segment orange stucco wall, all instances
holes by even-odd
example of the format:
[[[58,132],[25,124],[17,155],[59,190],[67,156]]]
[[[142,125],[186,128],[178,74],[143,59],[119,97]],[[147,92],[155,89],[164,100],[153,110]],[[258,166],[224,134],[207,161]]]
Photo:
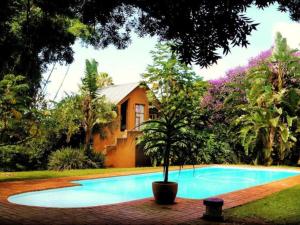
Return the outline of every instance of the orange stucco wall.
[[[136,151],[135,152],[136,146],[136,138],[138,134],[135,132],[128,131],[127,136],[127,138],[123,138],[117,139],[116,149],[108,151],[106,155],[106,166],[111,167],[135,167],[136,163],[135,161],[135,157]]]
[[[127,130],[133,130],[135,127],[135,105],[137,104],[141,104],[145,105],[145,116],[144,120],[148,120],[149,118],[149,105],[146,93],[146,89],[142,88],[139,87],[134,90],[125,98],[120,102],[120,105],[127,100],[128,100],[127,113]]]
[[[124,98],[117,104],[118,110],[118,117],[116,123],[117,124],[116,129],[112,130],[106,129],[106,134],[107,134],[105,139],[101,139],[98,134],[94,135],[93,140],[93,146],[94,150],[100,152],[104,152],[106,156],[106,166],[111,167],[135,167],[135,157],[136,137],[139,132],[132,132],[135,128],[135,104],[143,104],[145,112],[144,116],[144,120],[149,120],[149,105],[148,100],[146,94],[146,89],[138,87],[129,94],[129,95]],[[127,118],[126,125],[127,129],[125,132],[121,132],[120,127],[120,116],[121,104],[128,100],[127,111]],[[106,146],[111,145],[116,146],[106,152]]]

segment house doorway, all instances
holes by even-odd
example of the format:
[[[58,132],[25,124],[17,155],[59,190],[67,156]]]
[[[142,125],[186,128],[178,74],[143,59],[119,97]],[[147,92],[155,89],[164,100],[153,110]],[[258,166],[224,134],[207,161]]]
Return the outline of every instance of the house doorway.
[[[135,163],[136,165],[134,166],[139,167],[151,166],[151,161],[149,157],[144,154],[143,146],[139,145],[136,145]]]
[[[125,101],[125,102],[121,104],[121,120],[120,129],[121,131],[125,131],[127,128],[127,112],[128,100]]]

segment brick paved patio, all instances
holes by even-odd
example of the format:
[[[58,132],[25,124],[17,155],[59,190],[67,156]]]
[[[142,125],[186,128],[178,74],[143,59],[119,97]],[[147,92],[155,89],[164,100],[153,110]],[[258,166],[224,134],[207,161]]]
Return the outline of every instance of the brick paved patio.
[[[103,224],[183,224],[191,221],[200,220],[204,210],[202,200],[194,200],[177,198],[176,204],[164,206],[157,205],[151,198],[124,203],[111,205],[83,208],[64,209],[22,206],[7,202],[7,197],[13,194],[36,190],[69,186],[75,185],[69,181],[80,179],[88,179],[102,177],[106,177],[109,175],[93,176],[75,177],[60,178],[39,180],[8,182],[0,183],[0,224],[4,225],[8,224],[13,225],[29,225],[33,224],[40,225],[45,224],[49,225],[64,224],[73,225],[78,224],[82,225]],[[225,202],[224,208],[230,208],[259,199],[271,194],[300,183],[300,175],[297,176],[243,190],[221,195]],[[126,175],[123,173],[116,173],[109,176]]]

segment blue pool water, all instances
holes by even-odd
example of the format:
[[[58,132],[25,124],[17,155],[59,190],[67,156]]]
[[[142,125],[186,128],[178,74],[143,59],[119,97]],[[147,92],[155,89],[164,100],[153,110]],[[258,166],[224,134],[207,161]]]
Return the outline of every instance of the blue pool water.
[[[135,200],[150,197],[152,196],[151,182],[163,179],[162,173],[151,173],[147,174],[135,175],[75,181],[72,183],[80,184],[80,186],[61,188],[39,191],[25,193],[11,196],[7,199],[11,202],[24,205],[50,207],[67,208],[84,207],[111,204]],[[174,181],[178,182],[179,188],[177,196],[184,198],[200,199],[234,191],[262,184],[300,174],[300,171],[284,170],[258,169],[251,169],[227,167],[219,167],[215,166],[195,169],[190,169],[170,172],[170,181]]]

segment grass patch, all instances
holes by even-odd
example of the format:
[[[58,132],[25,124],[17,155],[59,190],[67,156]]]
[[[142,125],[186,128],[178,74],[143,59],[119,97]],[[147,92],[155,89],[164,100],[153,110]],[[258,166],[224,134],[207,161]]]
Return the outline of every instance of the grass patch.
[[[225,211],[225,217],[229,218],[229,220],[236,221],[246,221],[248,220],[269,222],[275,224],[300,224],[300,185],[275,193],[270,196],[265,198],[245,205],[230,209]]]
[[[74,170],[54,171],[50,170],[38,171],[33,171],[11,172],[0,172],[0,182],[9,181],[26,180],[35,179],[56,178],[60,177],[81,176],[87,175],[106,174],[110,173],[129,172],[140,172],[144,171],[147,172],[151,170],[156,171],[161,171],[161,168],[157,167],[158,168],[148,167],[140,167],[136,168],[114,168],[92,169],[82,169]]]

